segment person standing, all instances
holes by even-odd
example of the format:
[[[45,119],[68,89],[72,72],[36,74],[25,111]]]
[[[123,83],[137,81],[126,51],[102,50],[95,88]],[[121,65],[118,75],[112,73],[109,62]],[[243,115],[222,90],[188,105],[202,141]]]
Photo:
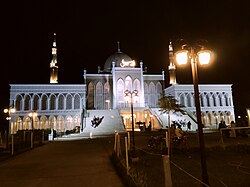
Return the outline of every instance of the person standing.
[[[232,128],[230,133],[230,137],[235,138],[236,138],[236,130],[235,129],[236,125],[234,121],[231,121],[231,128]]]
[[[191,129],[191,123],[192,122],[188,121],[187,126],[187,130],[190,131]]]

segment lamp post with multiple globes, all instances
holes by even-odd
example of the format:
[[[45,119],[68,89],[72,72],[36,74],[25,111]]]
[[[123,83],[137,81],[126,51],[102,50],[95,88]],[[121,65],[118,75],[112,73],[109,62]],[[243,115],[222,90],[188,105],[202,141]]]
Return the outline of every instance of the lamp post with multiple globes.
[[[137,90],[133,90],[132,92],[128,90],[127,90],[123,93],[125,93],[125,98],[129,98],[130,96],[130,105],[131,111],[132,127],[132,148],[133,152],[135,150],[135,146],[134,133],[134,121],[133,106],[133,96],[138,96],[138,92]]]
[[[10,127],[11,115],[13,112],[14,114],[16,110],[12,106],[8,107],[10,108],[4,109],[4,113],[8,114],[8,117],[7,115],[6,120],[10,121],[8,123],[8,124],[6,136],[6,149],[8,149],[9,145],[9,133]]]
[[[200,147],[200,155],[202,171],[202,180],[204,184],[209,185],[209,184],[206,161],[205,148],[204,138],[203,133],[203,127],[201,117],[201,111],[199,95],[198,80],[198,71],[197,64],[204,65],[208,64],[211,60],[211,55],[212,55],[211,51],[203,49],[205,48],[200,46],[197,48],[192,47],[194,46],[184,45],[183,45],[181,50],[175,52],[175,58],[176,62],[180,65],[184,65],[185,64],[190,63],[192,72],[193,83],[194,87],[194,93],[196,110],[196,114],[198,126],[199,143]]]
[[[35,122],[34,118],[38,115],[36,112],[31,112],[30,114],[29,112],[29,117],[31,117],[31,129],[32,127],[31,132],[31,148],[33,148],[34,140],[34,120]]]

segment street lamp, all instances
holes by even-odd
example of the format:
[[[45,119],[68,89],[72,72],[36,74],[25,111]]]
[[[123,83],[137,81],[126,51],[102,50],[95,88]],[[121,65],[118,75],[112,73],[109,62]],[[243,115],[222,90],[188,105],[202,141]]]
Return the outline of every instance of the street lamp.
[[[8,123],[8,124],[6,136],[6,149],[8,149],[9,139],[9,132],[11,117],[11,113],[15,113],[16,109],[11,106],[7,109],[4,109],[4,113],[8,114],[8,117],[7,115],[6,120],[10,121]]]
[[[34,140],[33,141],[34,136],[33,138],[34,134],[33,136],[34,130],[34,120],[35,122],[34,118],[37,117],[38,114],[35,112],[31,112],[30,114],[29,112],[29,117],[31,117],[31,129],[32,127],[31,134],[31,148],[33,148]]]
[[[179,65],[183,65],[188,63],[188,61],[191,65],[193,82],[194,87],[194,91],[196,110],[196,114],[198,125],[198,130],[200,149],[200,155],[202,171],[202,180],[206,185],[210,185],[209,184],[207,169],[206,163],[205,146],[203,132],[203,127],[201,117],[201,110],[199,96],[198,79],[198,75],[197,64],[200,63],[201,65],[205,65],[209,63],[211,60],[211,55],[212,55],[211,51],[207,50],[206,51],[203,47],[199,47],[199,49],[187,45],[183,45],[181,50],[180,50],[175,53],[175,57],[176,61]],[[188,50],[184,49],[188,47]]]
[[[136,96],[138,96],[138,92],[137,90],[133,90],[132,92],[128,90],[127,90],[123,93],[125,93],[125,97],[127,98],[130,97],[130,101],[131,105],[130,104],[131,109],[132,125],[132,140],[133,150],[135,150],[135,146],[134,133],[134,121],[133,106],[133,95]]]

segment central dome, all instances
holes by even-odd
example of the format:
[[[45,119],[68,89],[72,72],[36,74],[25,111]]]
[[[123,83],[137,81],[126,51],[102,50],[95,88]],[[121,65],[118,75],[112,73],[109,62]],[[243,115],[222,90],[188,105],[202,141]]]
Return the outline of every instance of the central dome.
[[[112,67],[112,63],[115,62],[115,67],[121,67],[121,64],[122,60],[127,61],[132,61],[132,59],[126,54],[122,52],[119,51],[115,53],[108,57],[104,65],[104,71],[107,72],[111,72]]]

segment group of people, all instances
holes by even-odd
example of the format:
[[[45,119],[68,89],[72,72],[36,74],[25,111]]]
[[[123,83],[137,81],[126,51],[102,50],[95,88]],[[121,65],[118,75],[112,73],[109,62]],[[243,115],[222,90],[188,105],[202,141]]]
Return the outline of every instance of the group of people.
[[[179,127],[183,127],[187,126],[187,130],[191,130],[191,122],[190,121],[186,122],[186,120],[179,120],[175,121],[172,121],[173,124],[171,124],[177,126],[175,127],[181,126]]]
[[[222,135],[227,136],[225,137],[230,137],[235,138],[236,136],[236,129],[233,129],[236,127],[236,123],[233,121],[232,120],[229,127],[232,129],[224,130],[222,131]],[[226,121],[221,121],[219,124],[219,125],[218,129],[220,130],[224,128],[228,128],[228,127],[225,122]]]

